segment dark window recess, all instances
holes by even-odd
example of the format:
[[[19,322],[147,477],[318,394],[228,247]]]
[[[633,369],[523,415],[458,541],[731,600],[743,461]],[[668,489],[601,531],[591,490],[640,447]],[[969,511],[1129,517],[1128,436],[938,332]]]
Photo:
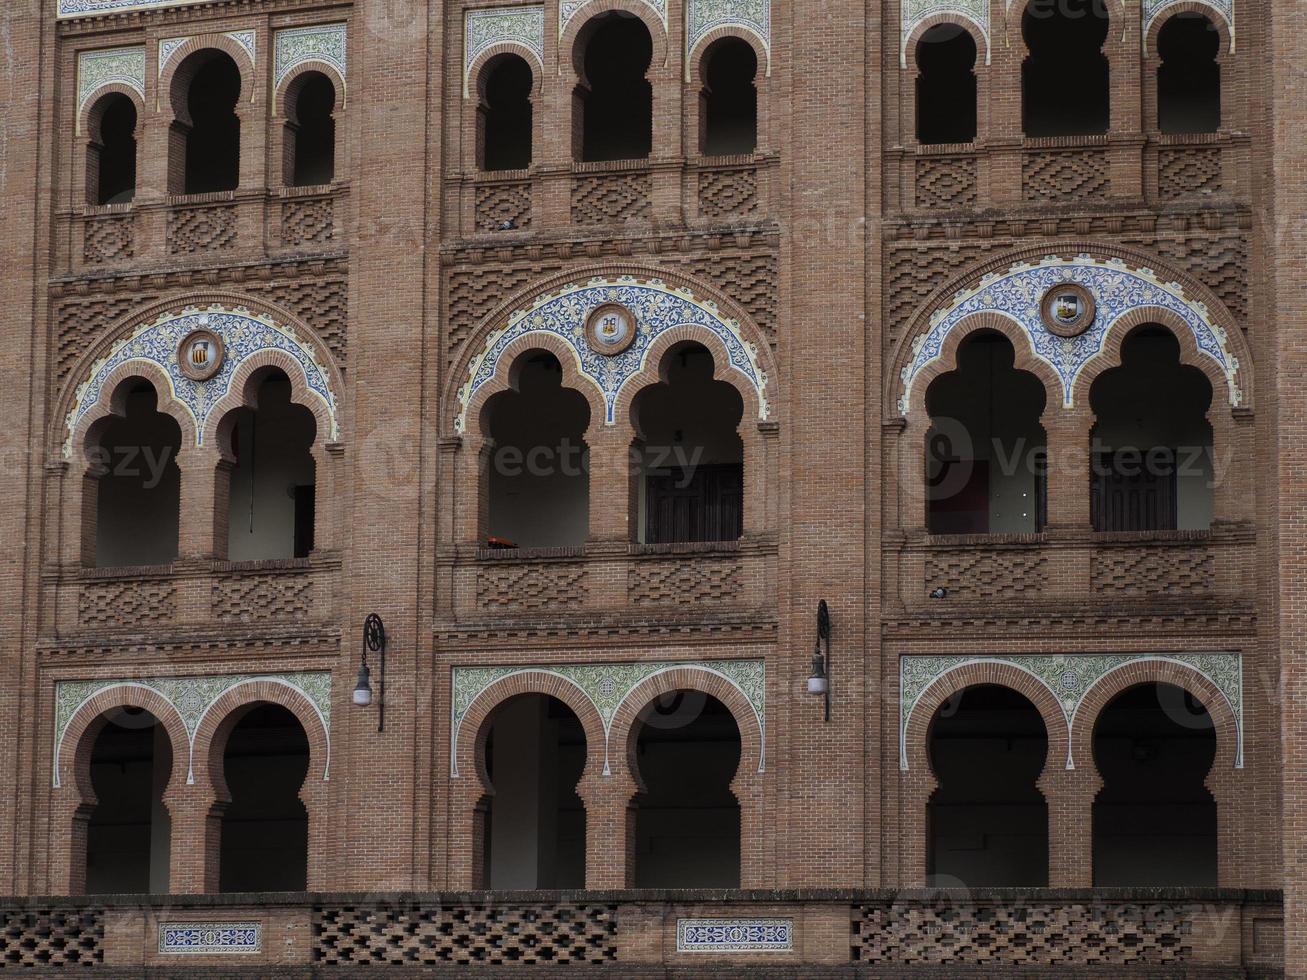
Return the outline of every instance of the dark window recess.
[[[726,541],[738,540],[742,533],[743,473],[740,464],[702,465],[688,472],[680,468],[648,474],[646,486],[646,541],[651,544]]]
[[[1138,454],[1130,452],[1128,462],[1111,453],[1096,454],[1092,483],[1091,504],[1095,529],[1099,531],[1140,531],[1173,530],[1177,527],[1177,488],[1174,465],[1159,473],[1158,467],[1141,466]],[[1145,458],[1161,459],[1163,451],[1154,449]]]
[[[299,558],[308,557],[314,546],[315,500],[315,485],[309,484],[294,486],[294,557]]]
[[[990,480],[988,460],[961,459],[942,462],[937,476],[931,479],[930,531],[936,534],[988,534],[990,513],[989,492]],[[955,492],[949,493],[943,488],[956,486]],[[936,497],[936,493],[947,494]]]

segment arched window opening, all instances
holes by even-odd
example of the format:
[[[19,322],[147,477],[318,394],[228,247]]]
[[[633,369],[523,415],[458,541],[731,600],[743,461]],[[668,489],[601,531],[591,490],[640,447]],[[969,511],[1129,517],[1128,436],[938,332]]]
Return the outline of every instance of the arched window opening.
[[[335,176],[336,140],[336,125],[334,115],[336,100],[335,86],[325,74],[318,72],[306,72],[291,83],[286,96],[286,110],[287,122],[285,127],[286,181],[289,186],[300,187],[330,184]]]
[[[224,52],[207,49],[192,54],[178,67],[173,83],[173,102],[178,121],[174,122],[170,139],[170,191],[176,194],[195,194],[235,190],[239,183],[240,157],[240,120],[235,110],[241,91],[241,75],[235,62]]]
[[[663,382],[638,393],[633,405],[633,419],[642,437],[632,458],[636,466],[639,541],[648,544],[735,541],[743,531],[743,448],[738,429],[743,413],[743,401],[738,391],[727,383],[714,380],[714,358],[702,344],[686,342],[669,349],[662,362]]]
[[[1080,136],[1107,133],[1110,120],[1109,64],[1102,50],[1109,27],[1105,0],[1061,0],[1055,4],[1046,0],[1031,0],[1023,16],[1023,34],[1029,53],[1023,65],[1023,126],[1026,137]]]
[[[107,567],[169,564],[178,556],[180,473],[176,460],[181,444],[181,429],[173,418],[157,411],[157,393],[149,382],[138,379],[125,383],[131,386],[125,398],[125,417],[111,417],[88,449],[91,465],[87,475],[96,481],[95,565]]]
[[[525,170],[531,165],[533,114],[531,95],[534,78],[531,68],[523,58],[512,54],[504,54],[491,61],[484,72],[478,118],[481,139],[479,165],[483,171]]]
[[[493,889],[547,889],[582,888],[585,884],[585,809],[576,788],[586,762],[586,742],[583,728],[575,713],[560,700],[546,695],[522,695],[505,702],[495,712],[485,747],[486,770],[493,787],[485,815],[484,853],[486,886]]]
[[[1174,886],[1217,886],[1217,807],[1204,782],[1216,756],[1216,738],[1213,720],[1204,705],[1180,687],[1162,683],[1138,685],[1117,696],[1101,713],[1094,730],[1094,757],[1103,785],[1093,806],[1094,886],[1099,887]]]
[[[929,739],[931,766],[939,782],[928,806],[928,883],[935,887],[1047,887],[1049,842],[1047,805],[1036,783],[1044,767],[1048,749],[1047,733],[1039,710],[1025,697],[1012,689],[995,685],[981,685],[966,688],[943,703],[932,722]]]
[[[562,386],[562,367],[554,355],[543,350],[525,353],[513,366],[514,390],[498,393],[486,404],[483,429],[494,443],[487,469],[487,528],[492,546],[535,548],[578,546],[587,540],[589,521],[589,462],[584,436],[590,422],[589,404],[581,393]]]
[[[730,785],[741,762],[741,736],[734,716],[718,699],[694,690],[682,690],[657,698],[642,710],[637,719],[636,763],[645,790],[634,799],[634,886],[641,888],[738,888],[740,880],[740,809]]]
[[[1220,35],[1210,20],[1200,14],[1180,13],[1170,18],[1159,32],[1157,44],[1161,63],[1158,70],[1158,121],[1161,132],[1176,134],[1217,132],[1221,123],[1221,70],[1217,59],[1221,41]]]
[[[90,894],[167,894],[169,887],[171,820],[163,798],[173,763],[171,742],[164,726],[148,711],[125,706],[111,711],[91,750],[90,775],[96,804],[87,827],[85,891]]]
[[[262,703],[248,710],[230,733],[223,758],[223,773],[231,800],[222,813],[219,886],[221,892],[302,891],[307,888],[308,817],[299,793],[309,770],[309,742],[300,721],[281,705]]]
[[[922,36],[916,48],[916,60],[919,70],[916,86],[917,140],[921,145],[967,143],[975,141],[977,129],[977,82],[975,71],[977,52],[975,41],[969,32],[955,24],[940,24],[928,29]]]
[[[1102,531],[1206,530],[1211,525],[1215,466],[1211,427],[1205,416],[1212,403],[1212,385],[1199,369],[1181,364],[1178,340],[1164,327],[1152,325],[1139,328],[1127,338],[1122,350],[1122,366],[1103,373],[1092,386],[1089,403],[1097,421],[1092,431],[1092,509],[1095,529]]]
[[[926,452],[929,530],[937,534],[1033,533],[1043,529],[1046,512],[1046,439],[1040,420],[1046,401],[1046,389],[1036,376],[1014,368],[1015,352],[1008,338],[991,330],[971,334],[959,347],[957,369],[934,380],[926,395],[932,425],[927,435]]]
[[[227,559],[235,561],[307,557],[312,550],[315,518],[315,465],[311,450],[316,432],[316,421],[310,409],[291,401],[291,383],[283,371],[272,368],[258,386],[256,408],[239,408],[231,425],[229,449],[236,462],[229,475]]]
[[[128,96],[120,94],[109,95],[92,116],[92,131],[88,154],[87,178],[92,204],[101,205],[130,203],[134,198],[137,178],[137,144],[135,134],[138,119],[136,106]]]
[[[633,15],[618,11],[612,11],[595,18],[584,30],[576,42],[582,53],[581,75],[586,81],[577,87],[574,97],[574,135],[580,135],[579,158],[583,161],[645,159],[650,155],[652,143],[652,86],[645,76],[652,59],[652,40],[643,22]]]
[[[744,155],[754,153],[757,143],[757,92],[755,84],[758,67],[757,55],[752,46],[740,38],[726,37],[713,43],[704,55],[706,85],[701,95],[701,153],[706,156]]]

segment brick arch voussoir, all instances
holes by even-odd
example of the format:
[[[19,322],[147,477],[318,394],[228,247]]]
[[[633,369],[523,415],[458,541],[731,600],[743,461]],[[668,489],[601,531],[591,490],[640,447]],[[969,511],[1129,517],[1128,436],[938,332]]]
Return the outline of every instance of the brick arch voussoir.
[[[663,366],[668,352],[675,346],[684,342],[700,343],[709,350],[714,362],[713,380],[728,384],[740,394],[744,405],[740,427],[761,421],[761,400],[756,388],[737,370],[731,366],[729,352],[724,342],[713,331],[691,324],[683,324],[664,331],[648,346],[641,371],[627,380],[623,386],[615,404],[614,419],[619,423],[625,419],[631,419],[634,402],[641,392],[664,381]]]
[[[505,703],[518,696],[537,695],[554,697],[567,706],[581,722],[586,742],[586,761],[578,786],[588,786],[602,775],[606,737],[602,719],[593,703],[578,686],[560,675],[539,669],[514,674],[495,681],[476,696],[461,721],[455,750],[458,772],[466,785],[460,792],[472,803],[494,791],[486,771],[484,749],[494,716]]]
[[[89,451],[111,417],[124,417],[128,380],[142,378],[150,383],[157,395],[156,411],[171,417],[180,428],[179,456],[196,451],[196,425],[191,413],[174,395],[170,378],[157,363],[143,359],[125,362],[109,373],[101,386],[99,396],[78,422],[70,437],[74,460],[89,464]],[[66,419],[61,415],[59,424],[66,427]]]
[[[176,100],[178,96],[186,93],[177,90],[176,85],[189,86],[198,67],[192,61],[193,56],[205,50],[217,50],[231,57],[240,75],[241,84],[236,107],[238,114],[242,105],[253,101],[257,74],[248,52],[237,42],[221,33],[206,33],[190,38],[170,56],[158,81],[158,91],[161,95],[161,102],[166,101],[166,110],[178,121],[190,124],[184,101],[179,107]]]
[[[331,440],[331,420],[327,407],[318,395],[309,388],[305,374],[300,364],[286,352],[279,349],[265,349],[247,358],[233,371],[228,392],[214,406],[207,418],[204,440],[206,446],[220,447],[219,433],[227,429],[233,414],[244,407],[257,408],[258,375],[272,368],[283,370],[291,386],[291,402],[310,411],[315,421],[314,447],[321,447]]]
[[[964,665],[948,672],[931,683],[913,706],[906,729],[905,740],[909,771],[933,774],[929,754],[929,739],[935,717],[940,707],[952,696],[968,687],[990,685],[1008,688],[1026,697],[1041,715],[1046,731],[1047,749],[1042,776],[1064,767],[1070,743],[1070,735],[1063,710],[1055,694],[1042,682],[1027,672],[1011,664],[988,661],[981,661]]]
[[[730,24],[714,28],[697,41],[687,57],[687,64],[693,66],[693,81],[700,86],[707,86],[706,74],[709,51],[719,41],[729,38],[738,39],[748,44],[754,51],[757,61],[757,72],[753,80],[755,87],[761,87],[763,81],[771,75],[770,54],[762,38],[754,31],[742,25]]]
[[[584,53],[577,43],[582,35],[597,19],[610,12],[623,12],[637,17],[648,30],[652,43],[649,72],[652,73],[668,65],[670,46],[666,30],[662,22],[648,5],[638,0],[592,0],[584,9],[573,16],[559,40],[559,64],[571,65],[576,82],[584,81],[584,73],[581,67],[584,59]]]
[[[190,739],[185,725],[176,707],[161,694],[148,687],[128,683],[113,686],[97,692],[75,712],[64,731],[59,745],[57,762],[61,788],[75,790],[83,804],[94,802],[95,798],[90,776],[90,764],[95,742],[109,720],[107,714],[113,710],[128,707],[146,709],[164,728],[168,735],[172,753],[172,763],[165,797],[175,794],[186,784],[190,757]]]
[[[491,63],[506,55],[515,56],[525,62],[531,72],[532,80],[529,97],[533,102],[539,99],[543,90],[544,68],[535,52],[519,42],[506,41],[494,44],[479,54],[466,69],[466,96],[470,97],[475,95],[479,100],[482,96]]]
[[[92,138],[98,135],[95,131],[110,98],[121,95],[129,99],[136,109],[136,122],[133,133],[138,142],[144,131],[145,105],[141,94],[132,86],[122,82],[107,82],[88,95],[78,116],[76,130],[77,134]]]
[[[1156,15],[1149,24],[1144,36],[1144,47],[1145,57],[1151,59],[1159,59],[1158,40],[1161,32],[1170,21],[1180,14],[1197,14],[1205,17],[1220,36],[1220,44],[1218,48],[1217,61],[1224,61],[1227,54],[1234,51],[1234,40],[1228,21],[1218,7],[1207,0],[1183,0],[1165,8]]]
[[[566,340],[554,333],[542,331],[520,336],[506,346],[497,360],[494,373],[477,391],[469,401],[464,413],[465,431],[483,438],[489,438],[483,427],[483,415],[490,399],[496,395],[516,390],[513,378],[516,363],[525,355],[533,351],[547,351],[556,357],[563,369],[562,387],[576,392],[585,398],[590,410],[590,417],[586,432],[587,436],[604,425],[606,406],[603,396],[594,381],[582,372],[578,353]]]
[[[273,115],[289,118],[286,106],[286,100],[292,89],[300,87],[308,74],[321,74],[332,84],[334,91],[333,114],[342,111],[347,103],[347,84],[345,78],[341,76],[337,67],[325,61],[317,59],[310,59],[298,64],[290,70],[277,86],[273,99]]]
[[[901,63],[904,68],[913,71],[919,71],[916,59],[917,48],[925,34],[934,27],[947,25],[962,29],[972,37],[976,52],[976,60],[971,69],[977,72],[988,64],[990,56],[989,43],[979,25],[972,19],[959,10],[946,10],[928,16],[916,24],[904,42],[901,54]]]
[[[1094,733],[1102,713],[1118,695],[1141,685],[1163,683],[1181,687],[1200,701],[1212,719],[1216,735],[1217,749],[1208,778],[1209,782],[1220,779],[1234,769],[1238,750],[1238,723],[1225,697],[1216,686],[1197,670],[1185,664],[1164,660],[1143,660],[1130,662],[1102,677],[1082,698],[1073,717],[1072,748],[1077,765],[1097,769],[1093,751]]]

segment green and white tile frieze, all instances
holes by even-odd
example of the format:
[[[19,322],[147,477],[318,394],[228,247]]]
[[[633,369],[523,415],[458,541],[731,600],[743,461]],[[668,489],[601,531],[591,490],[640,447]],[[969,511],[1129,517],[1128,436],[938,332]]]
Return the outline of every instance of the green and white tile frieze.
[[[451,774],[458,777],[457,745],[463,719],[476,699],[496,682],[519,674],[542,673],[561,678],[575,686],[596,708],[604,727],[604,775],[610,775],[607,743],[612,722],[620,707],[638,686],[649,678],[676,669],[699,670],[725,679],[741,693],[751,706],[763,737],[760,743],[758,772],[765,770],[765,662],[759,660],[718,660],[691,662],[647,662],[625,663],[530,665],[453,668],[451,718]]]
[[[158,42],[157,77],[161,77],[172,58],[192,37],[163,38]],[[257,34],[254,29],[228,32],[223,35],[233,41],[244,50],[252,65],[257,65]]]
[[[1236,720],[1235,768],[1243,767],[1243,691],[1242,658],[1240,653],[1216,652],[1197,654],[1028,655],[977,656],[973,655],[905,656],[900,657],[900,768],[908,769],[906,737],[910,718],[923,694],[935,681],[969,664],[984,663],[1008,664],[1029,674],[1057,698],[1066,719],[1068,732],[1073,731],[1078,710],[1088,693],[1101,681],[1119,669],[1134,663],[1153,661],[1189,667],[1202,675],[1220,691]],[[1066,769],[1075,769],[1069,744]]]
[[[731,28],[752,34],[758,39],[766,53],[765,75],[770,76],[771,68],[771,32],[771,0],[687,0],[686,11],[686,80],[691,78],[691,56],[700,42],[710,33],[720,28]]]
[[[317,61],[328,65],[336,71],[343,82],[347,77],[347,24],[335,23],[282,30],[276,31],[274,45],[274,90],[279,89],[282,83],[295,68],[310,61]],[[343,102],[343,93],[338,93],[339,101]]]
[[[1186,0],[1142,0],[1143,28],[1141,34],[1144,41],[1146,54],[1146,39],[1155,21]],[[1228,29],[1230,37],[1230,53],[1234,53],[1236,41],[1235,32],[1235,7],[1234,0],[1197,0],[1217,18],[1224,21]]]
[[[103,691],[122,687],[148,689],[159,695],[175,709],[185,728],[189,740],[188,784],[193,783],[194,741],[201,722],[215,703],[230,690],[251,682],[268,682],[283,685],[301,694],[310,702],[318,716],[327,739],[323,779],[329,779],[330,760],[331,671],[305,671],[279,674],[236,674],[58,681],[55,686],[55,718],[53,764],[53,784],[57,789],[61,784],[61,761],[64,738],[69,724],[83,705]]]
[[[942,15],[951,19],[970,21],[980,31],[985,41],[984,59],[987,66],[991,61],[990,0],[901,0],[901,67],[906,69],[911,62],[907,48],[910,35],[926,20],[937,15]]]
[[[144,45],[84,51],[78,56],[78,127],[83,112],[95,96],[106,87],[112,84],[122,84],[132,89],[144,102],[146,53]]]
[[[469,72],[476,59],[482,54],[498,44],[510,44],[523,50],[535,61],[536,70],[543,72],[544,54],[544,9],[542,5],[468,10],[465,15],[464,72],[464,97],[469,96]]]
[[[560,0],[558,32],[560,39],[573,18],[586,7],[595,2],[595,0]],[[655,13],[663,25],[665,31],[667,26],[667,0],[639,0],[647,7]]]

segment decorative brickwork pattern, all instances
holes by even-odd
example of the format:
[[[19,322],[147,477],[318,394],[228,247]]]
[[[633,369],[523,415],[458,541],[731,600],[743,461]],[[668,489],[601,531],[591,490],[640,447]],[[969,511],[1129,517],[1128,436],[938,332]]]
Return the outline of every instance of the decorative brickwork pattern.
[[[997,248],[995,244],[967,242],[948,246],[909,246],[888,249],[887,276],[885,298],[887,319],[884,331],[887,345],[891,348],[897,343],[913,314],[941,284],[947,282]]]
[[[0,968],[18,968],[23,969],[102,965],[104,961],[104,926],[103,909],[92,906],[79,908],[59,909],[0,909]]]
[[[706,218],[716,218],[746,216],[754,213],[758,208],[757,175],[756,167],[703,171],[699,174],[698,191],[700,213]]]
[[[509,904],[417,906],[377,908],[315,908],[313,915],[313,961],[320,966],[341,966],[357,964],[434,965],[446,963],[498,965],[525,964],[603,964],[617,961],[617,909],[616,905],[558,903],[545,906],[526,906]]]
[[[293,619],[301,619],[308,616],[312,607],[312,579],[303,574],[251,574],[219,578],[214,581],[212,591],[212,612],[216,619],[229,622],[242,622]]]
[[[83,248],[83,262],[92,265],[96,265],[131,259],[135,254],[134,227],[135,218],[131,214],[90,219],[85,224]]]
[[[79,621],[83,626],[112,628],[167,623],[176,616],[176,590],[172,582],[160,580],[126,580],[83,585],[79,598]]]
[[[104,295],[89,297],[69,297],[56,307],[54,317],[58,340],[56,371],[58,379],[64,379],[78,359],[86,353],[87,347],[119,320],[141,304],[150,302],[154,296],[137,294],[116,296]]]
[[[332,241],[334,234],[334,200],[328,197],[287,201],[282,206],[280,235],[282,243],[288,246],[302,246],[328,244]]]
[[[1107,153],[1102,150],[1092,150],[1042,151],[1025,154],[1023,161],[1023,197],[1028,202],[1062,202],[1106,197],[1110,186],[1110,174]]]
[[[977,200],[978,167],[975,156],[959,156],[955,157],[921,157],[916,160],[915,181],[915,195],[917,208],[956,208],[974,206]]]
[[[324,276],[303,280],[268,283],[252,283],[245,287],[251,294],[265,298],[299,317],[322,338],[342,366],[346,363],[348,296],[347,280],[342,276]]]
[[[1149,964],[1182,963],[1193,957],[1192,930],[1199,906],[1166,904],[1110,905],[1024,903],[1008,907],[977,904],[958,904],[942,899],[932,903],[854,906],[851,957],[856,962],[875,964],[963,963],[1002,966],[1069,964]]]
[[[502,229],[507,221],[513,229],[523,230],[531,228],[532,212],[532,187],[529,180],[483,184],[476,187],[476,227],[482,231],[496,231]]]
[[[1212,194],[1222,190],[1222,169],[1220,148],[1211,147],[1164,149],[1159,152],[1158,187],[1159,197],[1164,200],[1173,200],[1197,194]]]
[[[229,206],[216,206],[175,209],[169,214],[167,228],[168,250],[171,255],[185,255],[233,248],[236,242],[236,210]]]
[[[1160,594],[1189,595],[1211,592],[1215,565],[1212,553],[1204,546],[1189,548],[1163,548],[1143,546],[1136,548],[1103,548],[1094,555],[1092,570],[1092,583],[1095,591],[1120,595],[1156,595]]]
[[[743,572],[741,563],[735,559],[710,560],[695,556],[687,556],[670,561],[641,561],[632,565],[628,574],[628,592],[632,603],[638,605],[669,605],[694,606],[703,602],[729,601],[737,598],[741,590]]]
[[[950,596],[962,600],[1002,600],[1019,599],[1036,595],[1044,588],[1048,566],[1048,557],[1036,551],[992,550],[976,550],[935,553],[929,555],[926,562],[926,584],[928,588],[946,587]]]
[[[1178,239],[1159,239],[1152,244],[1159,254],[1183,264],[1188,271],[1212,290],[1238,320],[1246,323],[1248,303],[1247,296],[1249,275],[1248,240],[1242,232],[1234,231],[1217,235],[1194,235]]]
[[[620,172],[614,173],[581,175],[574,179],[571,208],[572,220],[577,225],[602,225],[647,219],[650,214],[652,187],[652,177],[649,173]]]
[[[477,593],[479,607],[490,610],[565,608],[579,606],[584,602],[587,590],[585,565],[579,563],[516,563],[478,568]]]

